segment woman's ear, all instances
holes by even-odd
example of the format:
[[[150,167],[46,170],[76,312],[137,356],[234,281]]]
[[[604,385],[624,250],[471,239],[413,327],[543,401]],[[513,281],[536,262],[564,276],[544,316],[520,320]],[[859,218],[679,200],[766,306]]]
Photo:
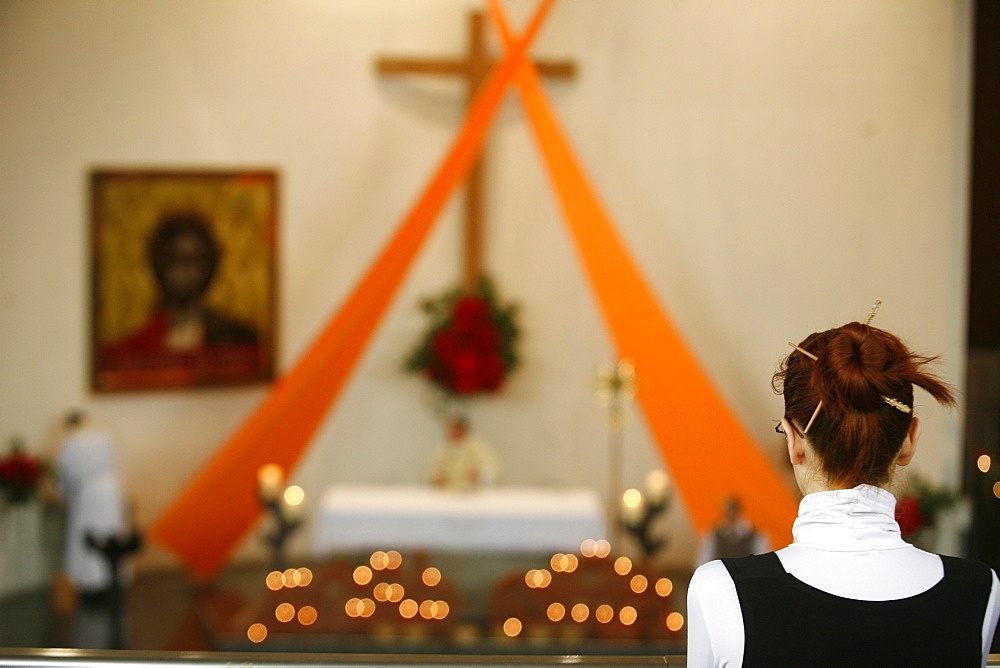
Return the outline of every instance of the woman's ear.
[[[784,417],[781,421],[786,437],[786,443],[790,462],[793,466],[805,463],[805,457],[804,438],[791,423]]]
[[[905,466],[909,464],[915,453],[917,444],[921,431],[921,426],[919,418],[914,416],[911,420],[907,433],[896,459],[896,464],[900,466]]]

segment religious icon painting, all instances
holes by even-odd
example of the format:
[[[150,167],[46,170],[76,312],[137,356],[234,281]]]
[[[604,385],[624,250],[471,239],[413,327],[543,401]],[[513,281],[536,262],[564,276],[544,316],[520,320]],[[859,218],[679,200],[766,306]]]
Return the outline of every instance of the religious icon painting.
[[[90,174],[92,279],[91,284],[91,386],[95,391],[108,392],[267,382],[274,377],[276,285],[276,224],[278,176],[275,171],[177,171],[95,170]]]

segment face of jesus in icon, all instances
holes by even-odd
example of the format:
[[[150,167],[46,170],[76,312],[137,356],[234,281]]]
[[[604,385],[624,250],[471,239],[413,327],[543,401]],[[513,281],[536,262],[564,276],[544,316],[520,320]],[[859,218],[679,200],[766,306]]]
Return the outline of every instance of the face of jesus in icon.
[[[158,230],[150,245],[150,254],[154,272],[160,288],[163,305],[168,308],[184,308],[196,304],[202,297],[210,285],[220,258],[220,251],[214,238],[205,224],[195,216],[179,216],[167,220]]]

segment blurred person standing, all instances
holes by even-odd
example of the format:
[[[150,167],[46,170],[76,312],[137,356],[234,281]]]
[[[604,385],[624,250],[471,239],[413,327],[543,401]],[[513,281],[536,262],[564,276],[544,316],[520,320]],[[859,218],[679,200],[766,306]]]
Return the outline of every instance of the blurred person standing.
[[[130,529],[120,477],[118,461],[110,433],[97,425],[82,411],[74,410],[67,415],[63,423],[64,431],[56,458],[56,471],[58,490],[66,510],[66,532],[63,570],[78,595],[85,596],[103,594],[122,584],[113,580],[112,568],[108,558],[94,543],[101,544],[126,536]]]

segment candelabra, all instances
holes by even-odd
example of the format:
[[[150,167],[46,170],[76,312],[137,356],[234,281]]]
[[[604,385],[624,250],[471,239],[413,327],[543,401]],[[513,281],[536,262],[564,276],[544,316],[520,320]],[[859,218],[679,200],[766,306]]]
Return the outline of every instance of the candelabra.
[[[285,547],[289,538],[301,525],[301,512],[304,495],[303,489],[298,485],[285,486],[283,469],[274,464],[267,464],[258,471],[258,497],[273,519],[274,527],[262,536],[271,553],[274,570],[283,570],[285,565]]]
[[[597,379],[597,395],[607,408],[608,440],[608,484],[606,500],[607,510],[607,521],[613,544],[619,545],[618,511],[616,495],[622,487],[623,454],[626,411],[636,393],[636,378],[635,367],[630,360],[625,359],[612,363],[606,363],[599,368]]]
[[[668,510],[670,505],[669,480],[664,470],[656,469],[648,473],[645,480],[645,495],[637,489],[631,488],[625,491],[622,497],[622,506],[621,517],[622,525],[639,543],[646,558],[651,558],[656,552],[665,547],[667,540],[662,536],[653,536],[653,521]]]

